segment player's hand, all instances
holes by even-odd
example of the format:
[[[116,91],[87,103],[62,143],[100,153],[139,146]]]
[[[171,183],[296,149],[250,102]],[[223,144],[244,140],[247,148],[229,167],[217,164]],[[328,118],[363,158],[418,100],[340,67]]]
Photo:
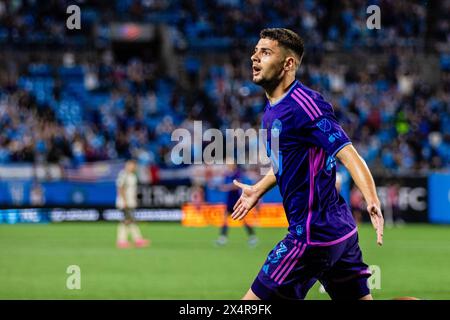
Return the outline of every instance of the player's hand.
[[[231,216],[233,220],[242,220],[247,214],[257,203],[259,199],[259,196],[256,190],[253,186],[241,183],[236,180],[233,180],[233,183],[238,187],[242,189],[242,193],[240,197],[236,203],[233,208],[233,212]]]
[[[379,205],[374,204],[370,204],[367,208],[371,221],[373,226],[376,231],[377,237],[377,244],[381,246],[383,243],[383,241],[384,219],[380,208]]]

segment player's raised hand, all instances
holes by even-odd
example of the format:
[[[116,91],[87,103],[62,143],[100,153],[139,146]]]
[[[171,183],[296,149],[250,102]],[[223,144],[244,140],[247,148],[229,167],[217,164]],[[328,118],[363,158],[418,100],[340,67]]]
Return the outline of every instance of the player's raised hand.
[[[253,207],[255,206],[259,199],[258,193],[253,186],[241,183],[236,180],[233,180],[233,183],[238,187],[242,189],[242,193],[240,197],[236,203],[233,208],[233,212],[231,216],[234,220],[242,220]]]
[[[377,237],[377,244],[381,246],[383,242],[384,219],[381,210],[379,206],[375,204],[369,204],[367,208],[372,224],[376,231]]]

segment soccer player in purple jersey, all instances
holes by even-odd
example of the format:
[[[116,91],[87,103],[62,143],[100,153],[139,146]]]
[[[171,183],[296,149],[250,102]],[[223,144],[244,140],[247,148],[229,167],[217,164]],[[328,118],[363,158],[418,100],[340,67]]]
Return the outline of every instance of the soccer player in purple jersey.
[[[288,233],[272,250],[251,287],[242,299],[304,299],[308,291],[316,281],[320,281],[332,299],[372,299],[367,283],[370,273],[362,258],[356,225],[348,205],[336,190],[336,157],[348,170],[367,202],[367,210],[377,234],[377,244],[382,245],[384,221],[373,178],[364,160],[360,157],[336,119],[332,106],[317,92],[294,78],[303,56],[303,41],[295,32],[283,28],[263,29],[251,59],[253,66],[253,82],[264,88],[267,99],[262,125],[267,131],[267,150],[272,162],[271,171],[253,186],[233,181],[243,192],[234,206],[232,219],[243,219],[269,189],[278,184],[289,224]],[[278,139],[276,149],[271,145]]]

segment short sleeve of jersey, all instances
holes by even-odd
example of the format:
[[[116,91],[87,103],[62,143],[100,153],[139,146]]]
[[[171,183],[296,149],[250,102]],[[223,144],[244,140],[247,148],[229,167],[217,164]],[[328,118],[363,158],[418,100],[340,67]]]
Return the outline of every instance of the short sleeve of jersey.
[[[323,149],[330,155],[334,157],[341,149],[347,145],[351,144],[351,141],[346,133],[339,124],[334,114],[329,113],[322,115],[313,121],[306,123],[302,131],[306,134],[306,139],[314,145]]]
[[[296,127],[299,132],[300,140],[304,143],[308,143],[323,149],[330,155],[334,157],[343,147],[351,143],[351,140],[337,121],[332,108],[328,103],[322,103],[318,102],[319,107],[315,104],[312,110],[312,106],[305,103],[296,106]]]

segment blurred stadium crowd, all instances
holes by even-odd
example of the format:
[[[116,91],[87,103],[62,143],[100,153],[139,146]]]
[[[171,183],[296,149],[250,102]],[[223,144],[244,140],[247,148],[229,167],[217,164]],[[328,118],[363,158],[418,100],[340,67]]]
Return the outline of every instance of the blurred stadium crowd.
[[[15,162],[56,163],[67,166],[77,166],[86,162],[121,158],[136,157],[140,163],[171,167],[171,132],[178,127],[192,128],[193,120],[203,120],[204,128],[257,128],[264,105],[262,90],[251,82],[250,53],[261,29],[267,26],[292,28],[305,38],[306,55],[298,76],[306,85],[318,90],[333,104],[336,114],[368,164],[375,170],[403,173],[433,170],[448,170],[450,166],[450,87],[450,1],[443,1],[428,9],[425,1],[297,1],[235,0],[201,1],[119,0],[112,7],[109,1],[79,1],[82,11],[82,30],[73,34],[65,28],[66,10],[71,1],[17,1],[0,1],[0,43],[11,50],[28,50],[35,45],[64,45],[66,49],[56,64],[34,58],[26,60],[2,59],[0,66],[0,164]],[[177,77],[165,75],[156,61],[148,63],[136,57],[124,63],[116,60],[103,30],[108,22],[120,20],[165,23],[170,26],[170,39],[182,66]],[[367,30],[365,8],[371,4],[379,4],[382,14],[382,30]],[[424,66],[417,65],[416,54],[430,54],[438,61],[434,82],[424,76]],[[76,53],[94,42],[98,48],[97,54],[86,58]]]

